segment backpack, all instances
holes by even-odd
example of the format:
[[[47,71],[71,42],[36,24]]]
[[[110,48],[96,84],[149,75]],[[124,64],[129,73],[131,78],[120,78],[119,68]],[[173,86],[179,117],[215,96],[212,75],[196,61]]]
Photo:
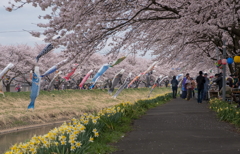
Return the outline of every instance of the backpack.
[[[173,80],[172,85],[172,87],[177,87],[177,80]]]

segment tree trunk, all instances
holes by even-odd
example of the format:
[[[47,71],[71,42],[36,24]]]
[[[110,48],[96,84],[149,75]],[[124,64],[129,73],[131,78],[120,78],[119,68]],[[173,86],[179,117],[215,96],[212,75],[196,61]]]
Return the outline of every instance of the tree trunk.
[[[148,87],[150,86],[150,77],[147,73],[146,77],[146,81],[145,79],[146,83],[145,86]]]
[[[6,87],[6,92],[10,92],[10,84],[7,84]]]

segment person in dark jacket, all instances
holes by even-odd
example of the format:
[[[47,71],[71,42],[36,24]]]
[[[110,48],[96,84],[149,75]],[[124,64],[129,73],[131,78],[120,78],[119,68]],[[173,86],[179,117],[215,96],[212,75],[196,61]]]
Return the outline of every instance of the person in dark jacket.
[[[171,81],[173,94],[173,98],[176,98],[178,85],[178,79],[177,81],[176,76],[173,76],[173,79]]]
[[[201,71],[199,71],[199,75],[196,79],[198,92],[198,100],[197,98],[198,102],[198,103],[202,103],[204,89],[205,77],[201,76],[203,75],[203,72]]]
[[[166,80],[165,82],[165,86],[168,87],[169,81],[170,80]]]
[[[222,78],[222,73],[218,74],[215,74],[216,79],[212,82],[216,82],[217,86],[218,84],[219,90],[220,91],[222,87],[222,81],[223,83]]]

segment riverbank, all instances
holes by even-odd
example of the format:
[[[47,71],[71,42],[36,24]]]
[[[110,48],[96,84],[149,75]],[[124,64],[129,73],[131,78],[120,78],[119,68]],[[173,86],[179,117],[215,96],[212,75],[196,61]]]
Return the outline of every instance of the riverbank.
[[[41,91],[35,103],[35,110],[27,110],[27,107],[30,101],[30,92],[9,93],[5,93],[6,97],[0,97],[0,104],[2,108],[0,112],[0,133],[8,132],[11,130],[15,130],[19,128],[23,129],[26,127],[30,127],[36,125],[42,125],[62,121],[66,121],[78,116],[86,112],[90,112],[99,111],[100,109],[115,105],[124,102],[133,102],[137,100],[147,98],[150,88],[140,88],[138,89],[126,89],[121,93],[117,99],[112,98],[107,92],[107,90],[73,90],[53,91],[49,92],[45,91]],[[168,88],[155,88],[153,92],[152,91],[152,96],[165,92],[169,92],[171,90]]]
[[[71,119],[71,121],[63,124],[59,127],[53,129],[46,134],[38,136],[34,136],[26,142],[19,143],[12,145],[10,149],[5,153],[14,153],[18,152],[29,153],[37,153],[41,154],[50,153],[63,153],[67,154],[74,153],[104,153],[112,151],[111,147],[107,146],[107,144],[118,138],[121,138],[122,134],[127,131],[130,125],[132,120],[138,118],[145,113],[145,111],[152,107],[157,106],[164,103],[170,99],[171,95],[168,93],[163,91],[162,93],[148,99],[141,99],[135,102],[126,102],[115,105],[101,110],[96,113],[85,113],[80,117]]]

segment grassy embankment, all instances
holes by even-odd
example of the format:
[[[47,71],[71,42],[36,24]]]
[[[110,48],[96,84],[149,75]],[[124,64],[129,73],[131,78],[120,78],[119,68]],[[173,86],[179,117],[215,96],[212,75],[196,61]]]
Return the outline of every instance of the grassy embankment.
[[[223,101],[220,99],[215,98],[210,100],[209,108],[216,112],[217,117],[222,121],[225,121],[231,124],[240,132],[240,108],[236,108],[237,104],[235,103],[231,103],[224,101]]]
[[[76,118],[70,119],[72,120],[67,123],[62,124],[61,126],[50,131],[46,135],[34,136],[27,142],[15,144],[6,152],[6,154],[21,153],[29,153],[44,154],[49,153],[53,154],[58,154],[62,153],[67,154],[82,154],[105,153],[110,153],[117,150],[111,143],[117,142],[124,134],[132,129],[131,124],[133,120],[138,118],[142,116],[149,109],[160,105],[165,103],[171,99],[171,93],[162,90],[161,93],[154,97],[147,99],[141,99],[134,102],[125,102],[109,107],[103,109],[98,112],[94,113],[85,113],[76,119]]]
[[[41,91],[35,102],[35,110],[27,110],[27,107],[30,102],[30,92],[9,93],[5,93],[6,97],[0,96],[0,104],[1,108],[0,113],[0,129],[3,130],[4,129],[35,124],[65,120],[69,120],[74,117],[77,117],[85,112],[99,111],[100,109],[115,105],[124,102],[133,102],[137,100],[147,98],[150,89],[146,88],[142,88],[138,89],[126,89],[119,95],[117,99],[113,99],[107,92],[107,90],[73,90],[53,91],[49,92],[45,91]],[[155,88],[151,95],[152,96],[162,93],[166,92],[170,92],[170,88]]]

